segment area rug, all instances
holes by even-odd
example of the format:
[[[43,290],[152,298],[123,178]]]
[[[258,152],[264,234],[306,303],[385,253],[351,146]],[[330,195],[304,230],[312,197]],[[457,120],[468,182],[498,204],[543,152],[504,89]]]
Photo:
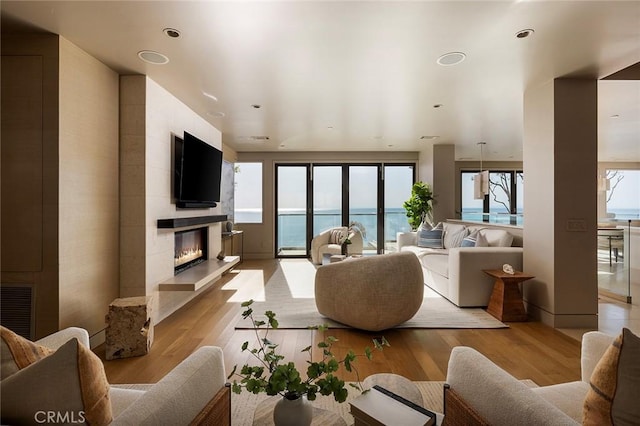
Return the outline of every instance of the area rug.
[[[270,310],[276,313],[280,329],[302,329],[314,325],[326,324],[331,328],[351,328],[321,315],[316,308],[314,296],[314,283],[316,267],[305,259],[283,259],[275,272],[265,284],[263,297],[256,299],[252,307],[255,314],[255,318],[264,319],[264,312]],[[421,307],[414,317],[395,328],[436,328],[440,329],[471,328],[483,329],[492,328],[506,328],[507,326],[480,308],[459,308],[432,290],[425,286],[424,300]],[[252,328],[251,322],[247,319],[240,319],[235,326],[236,329]]]
[[[239,394],[232,393],[231,407],[232,413],[232,424],[235,426],[252,425],[254,411],[258,404],[269,396],[262,394],[256,395],[245,392]],[[425,407],[434,412],[443,413],[443,381],[418,381],[414,382],[420,390],[422,394]],[[353,418],[349,412],[349,401],[351,401],[360,394],[357,390],[349,389],[349,394],[345,403],[337,403],[332,396],[320,396],[312,403],[317,407],[339,413],[345,420],[348,425],[352,425],[354,422]]]

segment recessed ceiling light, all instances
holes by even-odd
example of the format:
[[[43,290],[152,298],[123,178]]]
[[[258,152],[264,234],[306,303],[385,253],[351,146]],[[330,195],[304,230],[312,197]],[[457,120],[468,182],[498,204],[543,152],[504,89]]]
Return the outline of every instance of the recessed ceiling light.
[[[268,141],[270,137],[261,135],[259,136],[252,136],[248,137],[252,140],[257,141]]]
[[[211,99],[216,102],[218,101],[218,98],[214,95],[211,94],[204,91],[203,90],[202,94],[207,97]]]
[[[520,39],[525,38],[531,35],[535,32],[533,29],[524,29],[522,30],[521,30],[516,33],[516,37]]]
[[[424,136],[421,136],[420,139],[423,140],[431,140],[439,138],[439,136],[437,135],[428,135]]]
[[[260,109],[261,107],[261,105],[257,104],[252,104],[251,106],[255,109]]]
[[[160,65],[165,64],[169,62],[169,58],[163,54],[153,51],[148,50],[138,51],[138,57],[142,60],[148,63]]]
[[[614,114],[609,117],[611,118],[618,118],[620,117],[619,114]]]
[[[386,145],[389,147],[393,147],[395,145],[391,144]]]
[[[462,62],[466,57],[465,53],[459,52],[452,52],[441,55],[437,60],[437,64],[444,66],[451,66],[456,65]]]
[[[434,103],[433,108],[440,108],[444,105],[442,104],[435,104]]]
[[[171,28],[164,28],[163,31],[168,37],[174,38],[178,38],[180,37],[180,33],[178,30]]]
[[[332,126],[327,126],[328,131],[329,130],[333,130],[335,128]]]
[[[225,117],[225,113],[223,112],[209,112],[207,113],[209,116],[216,117]]]
[[[285,147],[285,144],[281,144],[280,147],[283,148]]]

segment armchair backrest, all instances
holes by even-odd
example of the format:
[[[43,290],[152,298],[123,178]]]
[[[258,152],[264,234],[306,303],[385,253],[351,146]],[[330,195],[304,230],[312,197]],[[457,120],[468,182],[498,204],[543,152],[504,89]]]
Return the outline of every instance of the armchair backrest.
[[[615,338],[615,337],[596,331],[584,333],[582,340],[581,359],[581,379],[585,382],[589,382],[594,369],[598,362],[602,357]]]

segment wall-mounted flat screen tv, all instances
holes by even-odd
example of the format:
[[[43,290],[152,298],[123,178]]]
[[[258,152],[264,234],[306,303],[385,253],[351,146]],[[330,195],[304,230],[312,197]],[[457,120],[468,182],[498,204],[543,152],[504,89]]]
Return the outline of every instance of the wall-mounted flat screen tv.
[[[215,207],[220,200],[222,161],[223,156],[221,151],[189,133],[184,132],[183,138],[174,137],[174,163],[175,168],[174,181],[174,192],[177,208],[202,208]]]

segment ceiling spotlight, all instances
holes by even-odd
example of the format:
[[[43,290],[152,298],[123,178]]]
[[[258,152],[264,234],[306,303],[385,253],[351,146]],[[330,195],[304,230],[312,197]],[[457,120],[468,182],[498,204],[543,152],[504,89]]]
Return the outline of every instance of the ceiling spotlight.
[[[209,112],[207,113],[209,116],[216,117],[225,117],[225,113],[223,112]]]
[[[332,126],[327,126],[328,131],[329,130],[333,130],[335,128]]]
[[[165,64],[169,62],[169,58],[163,54],[153,51],[148,50],[138,51],[138,57],[142,60],[148,63],[159,65]]]
[[[525,38],[533,34],[535,30],[531,29],[524,29],[522,30],[521,30],[516,33],[516,37],[520,39]]]
[[[443,104],[435,104],[434,103],[433,108],[439,108],[443,106]]]
[[[427,135],[419,137],[421,138],[419,139],[423,140],[433,140],[439,138],[439,136],[437,135]]]
[[[609,117],[611,118],[615,118],[613,119],[620,118],[620,115],[618,114],[614,114]]]
[[[442,66],[451,66],[456,65],[462,62],[466,57],[465,53],[459,52],[452,52],[441,55],[437,60],[437,63]]]
[[[171,28],[164,28],[163,31],[168,37],[173,38],[178,38],[180,37],[180,33],[178,30]]]
[[[255,109],[260,109],[261,107],[261,105],[257,104],[252,104],[251,106]]]

